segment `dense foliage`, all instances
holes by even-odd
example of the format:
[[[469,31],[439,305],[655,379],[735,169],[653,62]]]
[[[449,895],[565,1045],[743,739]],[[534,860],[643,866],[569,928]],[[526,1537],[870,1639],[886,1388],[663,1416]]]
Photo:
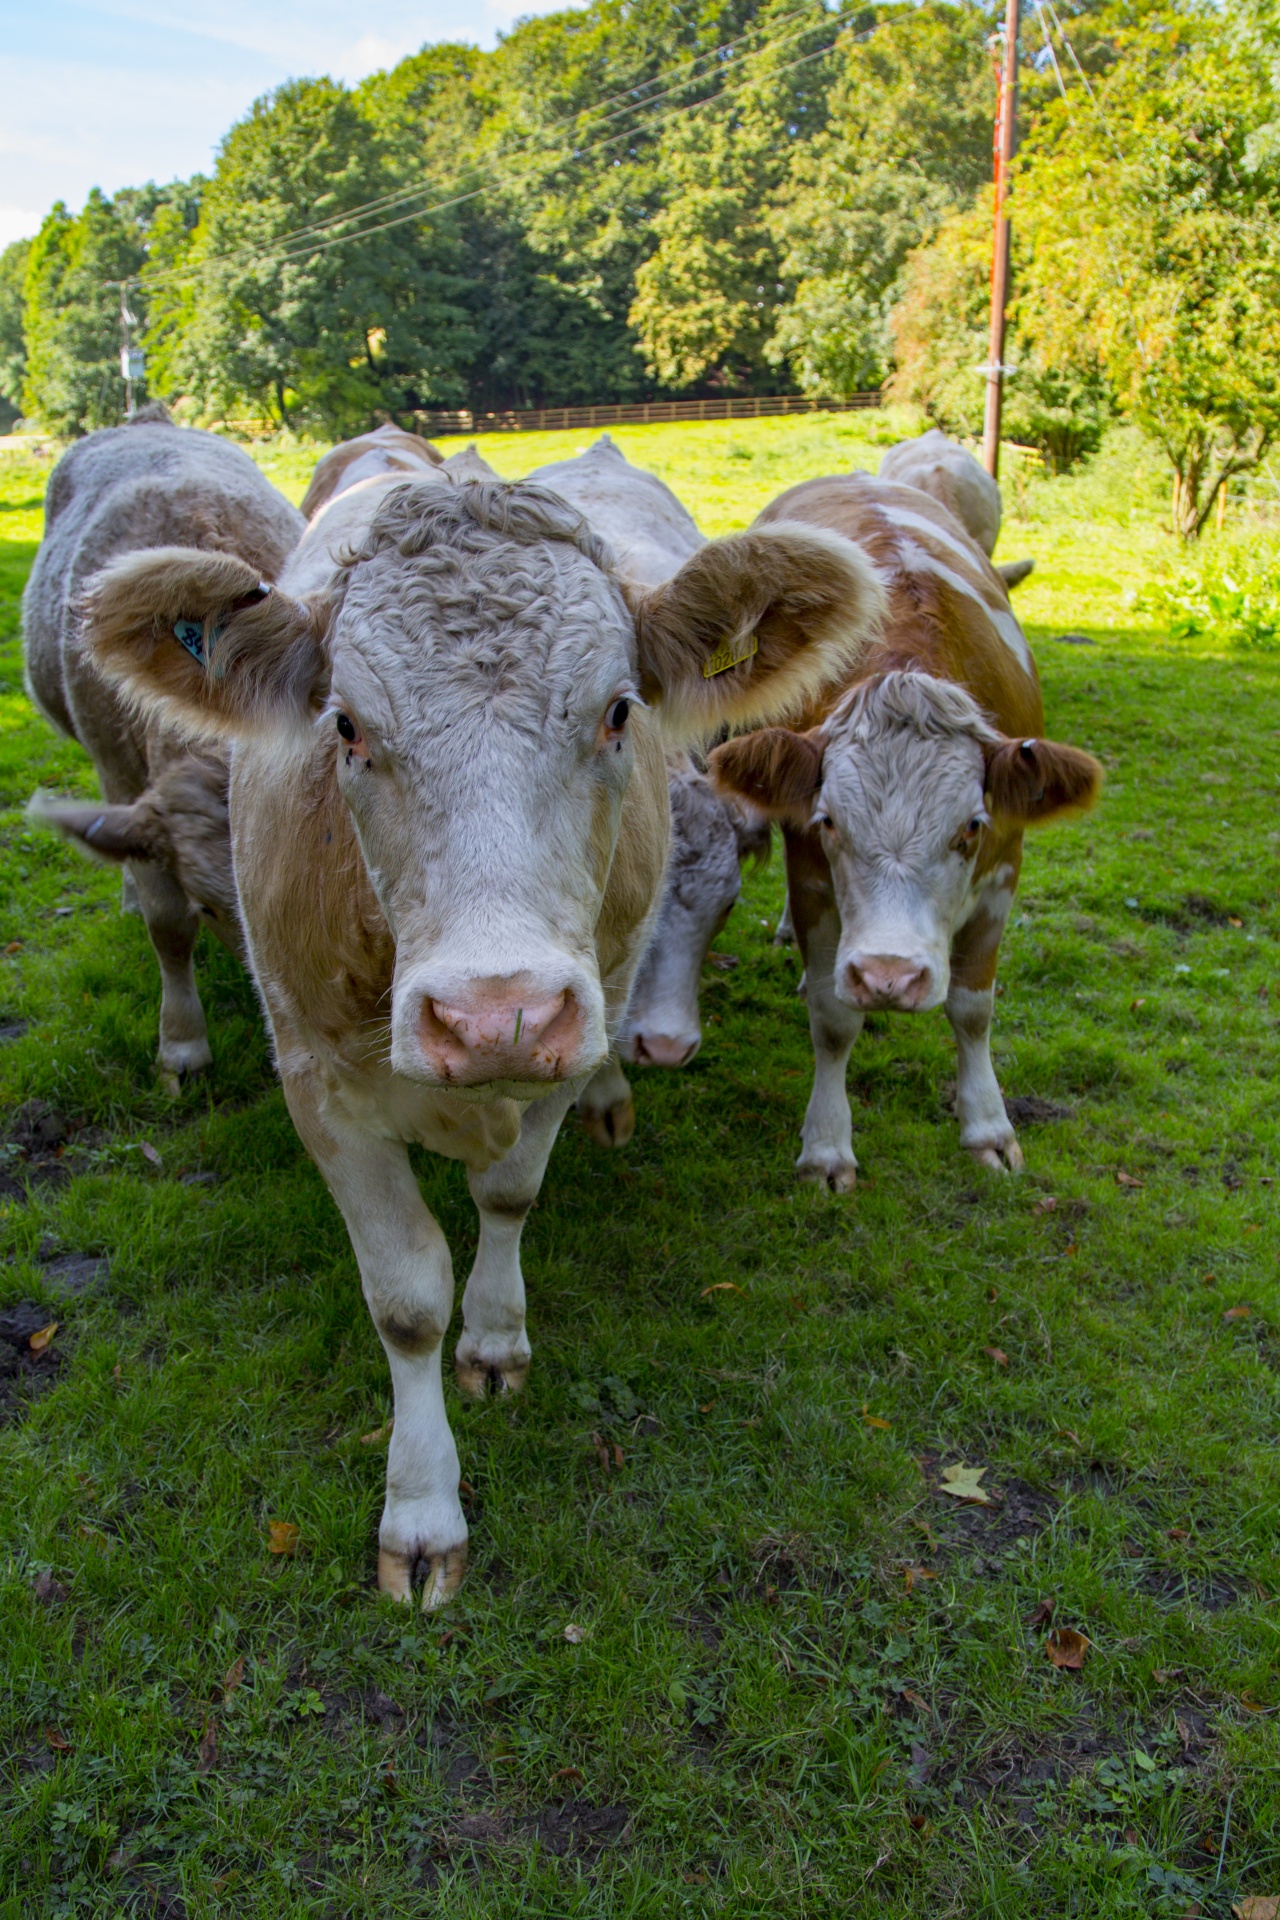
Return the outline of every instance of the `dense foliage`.
[[[327,79],[294,81],[260,100],[223,141],[211,178],[55,208],[25,258],[0,262],[0,393],[21,406],[61,432],[82,431],[118,414],[119,278],[144,324],[152,386],[194,419],[259,419],[335,435],[429,407],[496,408],[783,388],[836,398],[886,381],[953,433],[979,430],[984,390],[993,83],[990,9],[967,0],[857,6],[853,0],[707,0],[675,17],[655,0],[593,0],[587,8],[522,22],[492,53],[456,45],[431,46],[351,91]],[[1280,119],[1275,100],[1280,40],[1271,0],[1082,0],[1066,17],[1031,14],[1022,47],[1023,149],[1014,190],[1015,287],[1006,429],[1061,470],[1095,447],[1112,411],[1126,412],[1161,446],[1176,474],[1174,521],[1186,538],[1198,533],[1224,480],[1264,459],[1280,417],[1273,375],[1280,322]],[[14,341],[18,271],[25,285],[24,338]]]

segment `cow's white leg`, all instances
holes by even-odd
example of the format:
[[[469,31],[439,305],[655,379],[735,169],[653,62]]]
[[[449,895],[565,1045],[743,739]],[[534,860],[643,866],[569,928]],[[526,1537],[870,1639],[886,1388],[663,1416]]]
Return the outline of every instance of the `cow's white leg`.
[[[519,1253],[523,1221],[537,1196],[556,1135],[573,1096],[571,1089],[561,1088],[525,1108],[519,1140],[505,1156],[483,1174],[470,1173],[468,1183],[479,1214],[479,1238],[476,1256],[463,1296],[464,1327],[455,1350],[454,1363],[459,1386],[473,1396],[483,1398],[491,1386],[500,1392],[519,1390],[526,1380],[532,1352],[525,1327],[525,1291]]]
[[[394,1421],[388,1456],[385,1505],[379,1532],[378,1587],[399,1600],[410,1600],[415,1567],[424,1566],[424,1610],[442,1605],[458,1588],[465,1568],[467,1527],[459,1501],[459,1460],[445,1410],[442,1383],[442,1343],[453,1308],[453,1279],[448,1244],[422,1199],[403,1143],[346,1130],[337,1139],[320,1113],[310,1081],[286,1075],[284,1083],[291,1114],[345,1219],[360,1272],[363,1292],[388,1359],[394,1394]]]
[[[629,1142],[634,1133],[635,1113],[631,1089],[615,1053],[611,1052],[608,1058],[591,1079],[576,1102],[576,1111],[590,1137],[601,1146],[621,1147]]]
[[[847,1064],[853,1044],[862,1029],[864,1015],[834,996],[834,974],[840,931],[839,915],[830,907],[806,931],[806,984],[809,1024],[814,1053],[814,1081],[802,1129],[802,1151],[796,1163],[802,1180],[825,1184],[836,1193],[855,1188],[857,1164],[852,1147],[852,1119],[846,1084]]]
[[[990,1035],[994,1003],[994,987],[975,989],[952,983],[946,1003],[946,1011],[956,1039],[958,1063],[956,1108],[960,1124],[962,1145],[975,1159],[997,1171],[1021,1171],[1024,1161],[990,1059]]]
[[[792,917],[789,895],[784,901],[784,907],[772,943],[776,947],[787,947],[795,944],[796,936]]]
[[[159,967],[162,988],[159,1024],[159,1061],[164,1073],[177,1079],[207,1068],[212,1060],[205,1019],[195,980],[193,954],[200,923],[176,877],[156,864],[137,862],[128,867]]]

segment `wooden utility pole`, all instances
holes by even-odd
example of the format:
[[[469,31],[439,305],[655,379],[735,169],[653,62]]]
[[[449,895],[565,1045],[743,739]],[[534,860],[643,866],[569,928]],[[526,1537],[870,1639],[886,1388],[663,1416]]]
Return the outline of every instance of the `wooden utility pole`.
[[[998,476],[1003,383],[1006,312],[1009,294],[1011,223],[1007,210],[1010,166],[1016,150],[1018,69],[1017,64],[1020,0],[1006,0],[1003,58],[998,97],[994,147],[994,222],[988,364],[984,370],[987,380],[984,426],[984,465],[993,478]]]

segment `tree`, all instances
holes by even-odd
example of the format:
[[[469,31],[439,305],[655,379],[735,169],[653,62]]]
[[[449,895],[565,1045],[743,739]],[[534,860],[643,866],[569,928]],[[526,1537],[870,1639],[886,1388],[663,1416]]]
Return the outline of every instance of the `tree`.
[[[1241,42],[1229,17],[1208,8],[1147,19],[1117,35],[1118,58],[1095,83],[1096,106],[1081,91],[1047,109],[1026,148],[1014,203],[1027,251],[1023,308],[1038,338],[1068,356],[1083,343],[1092,349],[1124,409],[1165,452],[1174,471],[1174,524],[1184,541],[1198,537],[1226,480],[1262,461],[1280,429],[1280,154],[1262,135],[1277,115],[1270,71]]]
[[[20,413],[26,360],[23,326],[24,280],[31,247],[30,240],[22,239],[10,244],[0,255],[0,431],[7,431]]]
[[[261,100],[224,140],[189,244],[165,279],[159,266],[147,281],[154,294],[187,280],[190,291],[163,351],[167,380],[192,392],[208,413],[246,408],[280,424],[311,425],[330,433],[349,433],[410,406],[458,404],[465,391],[461,370],[470,342],[454,239],[445,225],[424,218],[388,226],[404,208],[389,206],[381,217],[342,217],[396,189],[397,180],[378,130],[344,90],[328,81],[291,82]]]
[[[985,189],[973,207],[950,215],[933,240],[909,256],[900,278],[901,297],[889,316],[888,328],[896,367],[888,385],[893,397],[918,404],[935,424],[950,435],[977,440],[982,435],[986,384],[979,370],[987,362],[993,208],[991,188]],[[1054,471],[1064,471],[1098,446],[1112,407],[1105,379],[1086,347],[1048,359],[1022,319],[1020,304],[1014,303],[1004,357],[1014,371],[1006,378],[1002,425],[1005,438],[1041,449]],[[1015,219],[1014,285],[1019,283],[1018,223]]]
[[[24,329],[26,360],[22,398],[23,409],[57,434],[72,436],[119,421],[123,408],[123,385],[120,372],[120,280],[137,275],[145,257],[140,229],[127,206],[123,218],[111,200],[94,188],[80,214],[73,217],[63,203],[56,203],[31,244],[24,281]]]
[[[882,383],[892,359],[887,323],[908,254],[932,236],[948,212],[968,205],[991,170],[992,73],[985,43],[989,18],[974,5],[953,6],[927,0],[922,5],[889,9],[872,37],[847,44],[829,97],[826,128],[794,150],[793,164],[770,221],[792,297],[780,307],[767,358],[788,368],[802,391],[840,396]]]

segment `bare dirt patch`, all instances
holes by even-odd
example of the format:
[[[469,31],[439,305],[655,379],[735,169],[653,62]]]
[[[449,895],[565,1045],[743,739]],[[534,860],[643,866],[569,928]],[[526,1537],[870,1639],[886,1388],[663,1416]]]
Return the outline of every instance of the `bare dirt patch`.
[[[65,1356],[56,1337],[40,1350],[32,1349],[31,1340],[50,1325],[55,1316],[49,1307],[32,1301],[21,1301],[0,1313],[0,1422],[18,1419],[31,1401],[55,1384],[65,1364]]]

